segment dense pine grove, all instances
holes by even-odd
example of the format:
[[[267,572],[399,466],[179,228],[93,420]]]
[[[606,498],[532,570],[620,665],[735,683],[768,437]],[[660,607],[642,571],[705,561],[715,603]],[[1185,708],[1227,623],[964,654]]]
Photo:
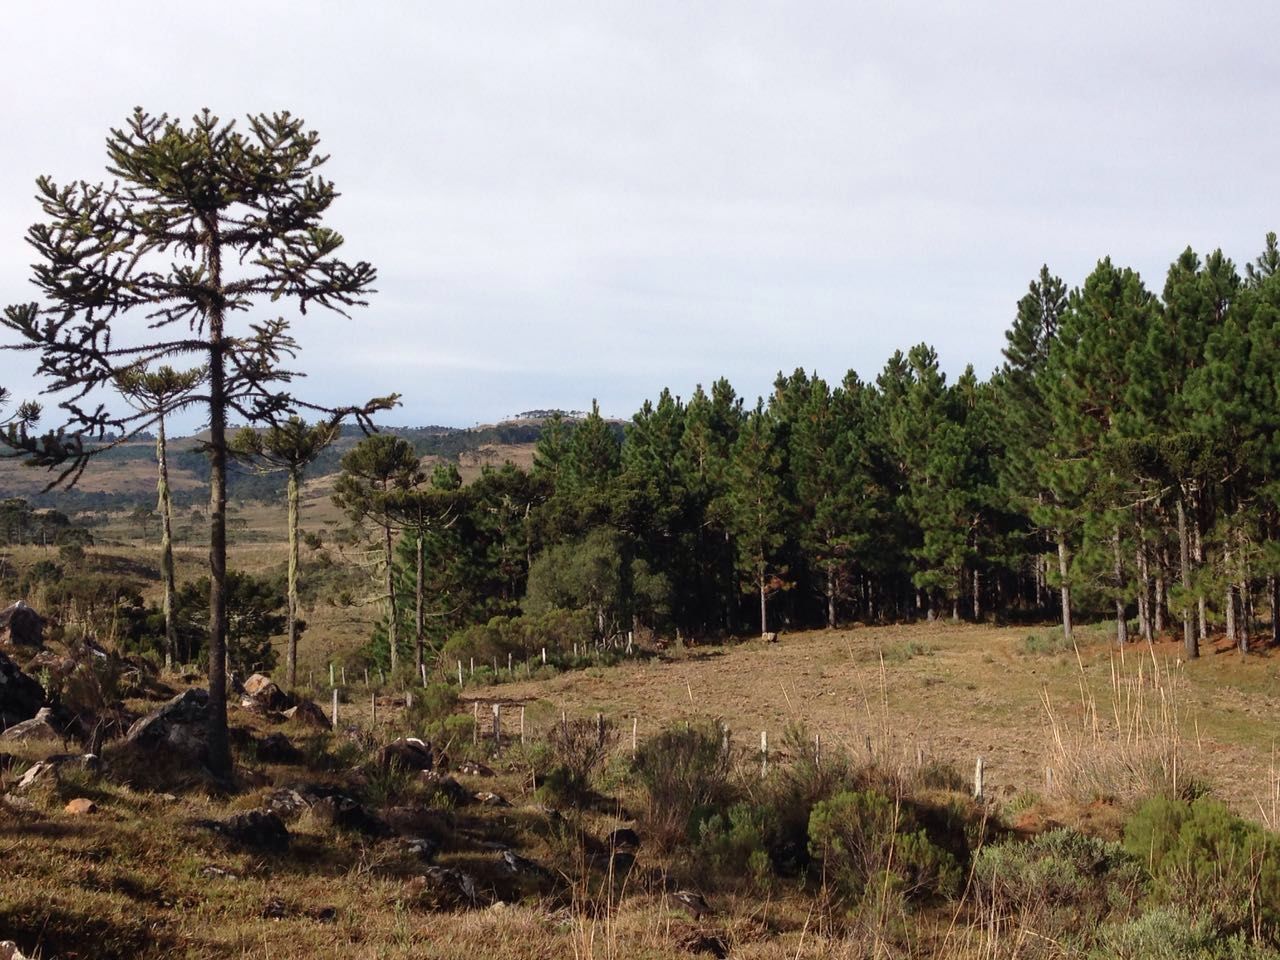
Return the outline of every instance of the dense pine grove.
[[[1160,296],[1134,271],[1106,259],[1074,290],[1044,267],[1018,303],[1000,368],[984,382],[970,368],[950,384],[927,343],[894,354],[872,382],[851,372],[837,385],[801,370],[778,376],[770,396],[749,406],[723,379],[683,400],[666,389],[619,430],[594,408],[585,419],[547,422],[530,472],[509,465],[462,489],[451,470],[438,471],[430,485],[455,499],[447,521],[425,529],[419,569],[416,532],[402,538],[397,566],[401,643],[407,651],[419,634],[432,650],[467,626],[496,618],[527,635],[568,630],[551,612],[586,616],[578,629],[603,642],[636,630],[691,637],[939,617],[976,620],[1061,618],[1069,638],[1072,618],[1115,620],[1119,642],[1174,633],[1193,657],[1207,636],[1225,631],[1244,651],[1263,623],[1269,642],[1277,642],[1278,418],[1280,411],[1280,249],[1270,233],[1263,253],[1241,271],[1218,250],[1203,258],[1189,249],[1172,261]],[[424,599],[421,620],[412,617],[418,594]]]

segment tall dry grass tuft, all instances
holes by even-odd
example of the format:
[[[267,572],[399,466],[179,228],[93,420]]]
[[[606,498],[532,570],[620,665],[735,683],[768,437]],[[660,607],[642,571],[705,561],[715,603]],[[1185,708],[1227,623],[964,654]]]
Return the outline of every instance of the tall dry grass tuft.
[[[1101,692],[1095,690],[1081,664],[1079,676],[1080,712],[1078,719],[1069,717],[1062,707],[1054,703],[1047,690],[1041,692],[1048,725],[1047,776],[1046,791],[1084,802],[1106,797],[1127,803],[1149,795],[1183,796],[1195,789],[1199,744],[1187,741],[1184,731],[1195,722],[1184,700],[1186,685],[1179,661],[1138,658],[1135,665],[1121,653],[1110,655],[1109,683]]]

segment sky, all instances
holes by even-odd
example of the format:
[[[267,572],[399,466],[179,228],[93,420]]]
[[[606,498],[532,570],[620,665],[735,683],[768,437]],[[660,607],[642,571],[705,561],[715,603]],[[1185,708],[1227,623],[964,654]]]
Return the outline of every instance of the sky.
[[[837,381],[850,369],[871,380],[894,350],[929,341],[953,378],[970,362],[984,377],[995,368],[1016,303],[1044,263],[1074,287],[1104,254],[1137,269],[1154,290],[1181,249],[1222,249],[1242,265],[1280,225],[1277,197],[1280,7],[1253,2],[1012,2],[552,3],[94,2],[9,2],[0,47],[0,305],[34,299],[25,229],[37,218],[33,179],[104,180],[106,134],[137,106],[186,118],[205,106],[224,118],[288,109],[320,134],[340,196],[326,222],[345,236],[344,256],[376,265],[378,293],[349,319],[312,312],[296,321],[305,399],[346,404],[397,390],[404,402],[384,423],[468,426],[536,408],[589,409],[625,418],[664,387],[683,397],[725,375],[749,402],[797,366]],[[0,351],[0,382],[23,399],[38,391],[32,356]]]

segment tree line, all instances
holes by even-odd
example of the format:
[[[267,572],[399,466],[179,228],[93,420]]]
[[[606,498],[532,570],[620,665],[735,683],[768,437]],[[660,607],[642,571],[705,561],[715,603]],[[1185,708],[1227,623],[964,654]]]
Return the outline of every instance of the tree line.
[[[450,469],[401,478],[404,489],[432,488],[438,522],[382,525],[388,556],[391,530],[405,531],[385,592],[396,617],[377,630],[378,646],[393,632],[406,649],[433,650],[470,625],[558,610],[587,612],[596,640],[645,629],[700,637],[791,628],[943,617],[974,620],[1059,618],[1069,640],[1074,618],[1115,620],[1118,642],[1176,631],[1191,658],[1210,635],[1222,631],[1244,651],[1261,628],[1277,642],[1280,494],[1276,481],[1280,330],[1280,252],[1273,233],[1242,273],[1220,250],[1201,258],[1189,248],[1171,262],[1161,294],[1149,290],[1137,272],[1105,259],[1074,289],[1044,267],[1016,306],[999,369],[983,380],[970,367],[950,383],[927,343],[894,354],[872,381],[851,372],[835,385],[802,370],[778,376],[769,395],[749,406],[723,378],[683,399],[665,389],[619,429],[595,408],[579,421],[552,417],[544,424],[532,469],[490,469],[465,490]]]

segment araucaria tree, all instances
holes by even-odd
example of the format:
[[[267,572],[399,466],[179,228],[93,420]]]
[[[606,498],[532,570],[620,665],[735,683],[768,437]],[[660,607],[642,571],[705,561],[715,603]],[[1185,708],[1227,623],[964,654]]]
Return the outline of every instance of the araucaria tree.
[[[61,468],[56,482],[74,482],[105,438],[131,435],[155,422],[155,411],[114,412],[99,395],[125,370],[165,363],[207,367],[207,380],[187,399],[207,410],[209,435],[204,447],[210,459],[209,764],[218,776],[231,773],[226,727],[226,429],[229,415],[252,424],[277,422],[300,408],[322,409],[299,401],[285,387],[297,374],[282,364],[297,352],[284,317],[233,323],[253,308],[291,300],[302,314],[312,305],[337,310],[363,304],[376,275],[368,262],[349,263],[335,256],[344,239],[321,222],[338,193],[318,172],[327,158],[318,151],[319,137],[288,113],[249,116],[244,129],[204,111],[187,124],[138,110],[107,138],[109,184],[81,181],[61,187],[45,176],[37,181],[42,217],[26,234],[37,255],[33,278],[45,301],[8,307],[2,323],[19,338],[12,348],[37,353],[37,371],[68,416],[65,425],[43,438],[19,430],[12,438],[34,463]],[[327,413],[353,415],[362,420],[389,400]]]
[[[297,648],[302,626],[298,613],[299,517],[300,490],[305,470],[337,439],[340,427],[336,418],[311,425],[295,416],[262,432],[246,426],[232,439],[231,454],[239,459],[255,463],[268,470],[283,470],[287,476],[287,494],[288,555],[287,574],[288,628],[286,660],[286,683],[289,688],[296,686]]]

